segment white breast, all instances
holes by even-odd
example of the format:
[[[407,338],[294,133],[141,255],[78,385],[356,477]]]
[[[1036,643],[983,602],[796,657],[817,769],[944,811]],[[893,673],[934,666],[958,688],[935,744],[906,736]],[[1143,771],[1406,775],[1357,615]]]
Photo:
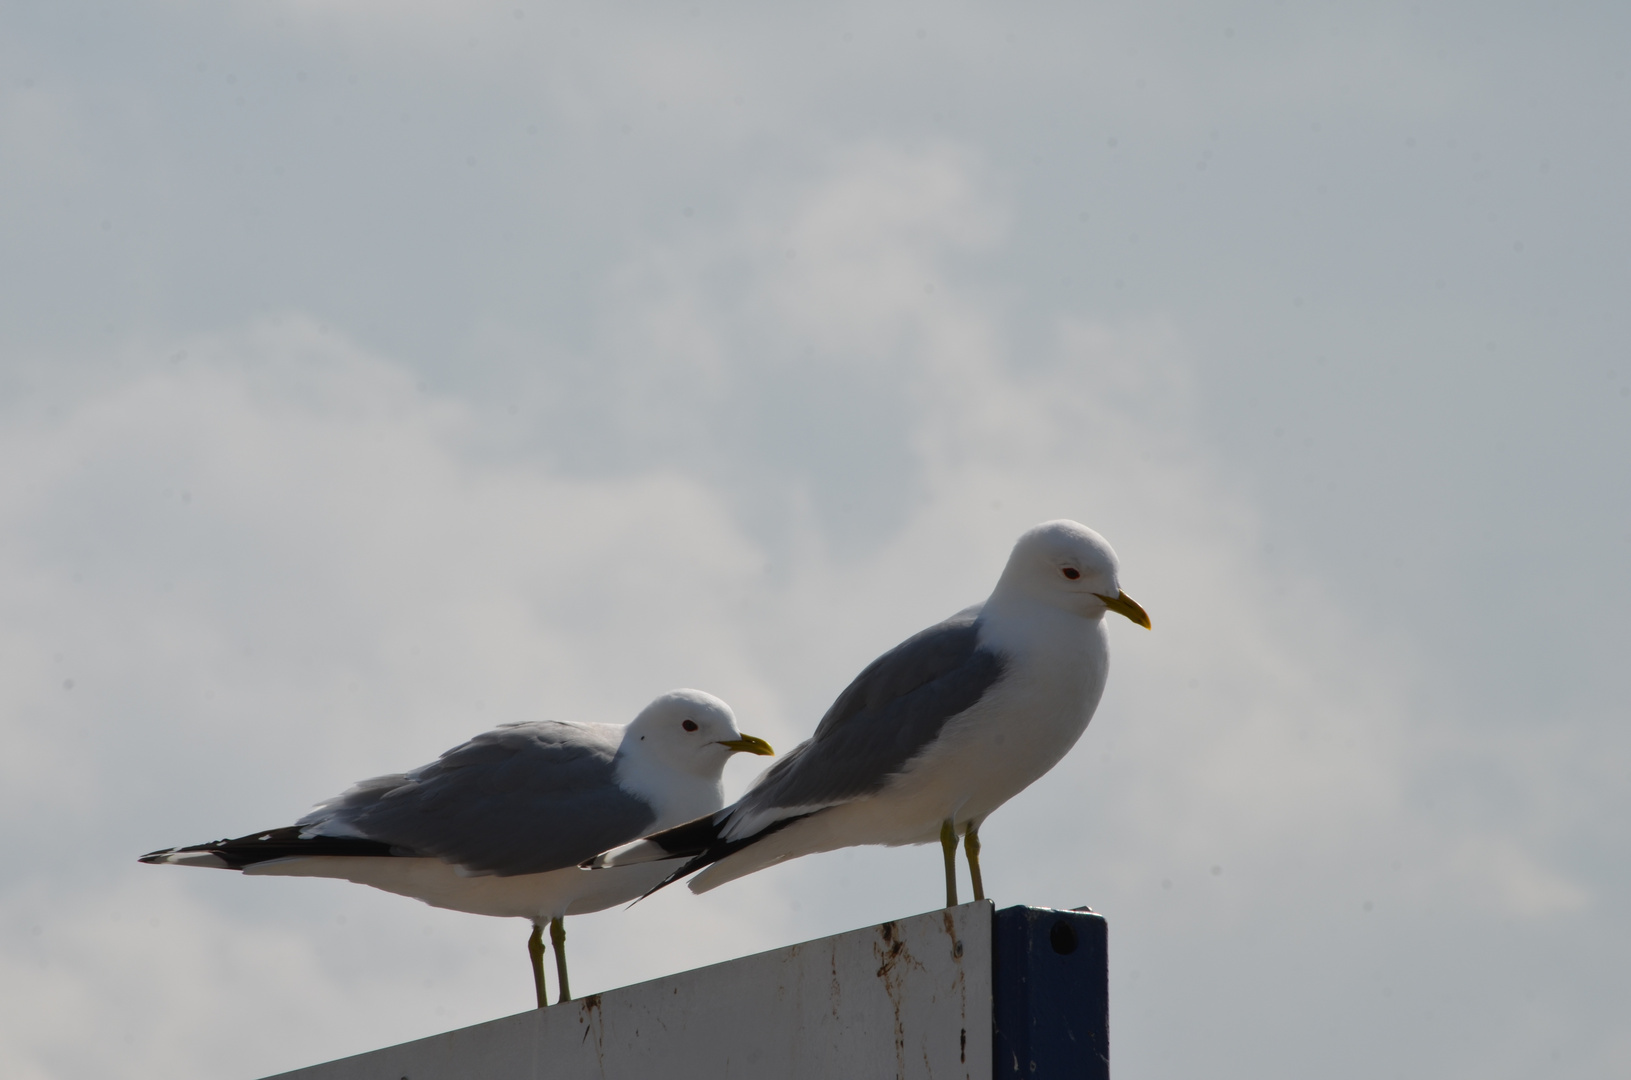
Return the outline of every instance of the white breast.
[[[1107,642],[1103,622],[1060,613],[1061,618],[1033,620],[1028,634],[1004,634],[1000,646],[1008,663],[1002,679],[975,705],[949,722],[932,745],[880,793],[856,801],[851,829],[866,819],[889,826],[877,838],[850,842],[894,844],[924,843],[937,839],[941,823],[951,817],[960,828],[969,821],[977,823],[1043,775],[1064,757],[1084,732],[1102,695],[1108,671]]]
[[[246,867],[246,875],[323,877],[343,879],[423,901],[431,906],[491,916],[545,919],[592,912],[637,899],[663,880],[678,865],[670,861],[591,871],[570,867],[543,873],[505,877],[493,875],[468,876],[451,864],[435,858],[395,857],[326,857],[281,859]]]

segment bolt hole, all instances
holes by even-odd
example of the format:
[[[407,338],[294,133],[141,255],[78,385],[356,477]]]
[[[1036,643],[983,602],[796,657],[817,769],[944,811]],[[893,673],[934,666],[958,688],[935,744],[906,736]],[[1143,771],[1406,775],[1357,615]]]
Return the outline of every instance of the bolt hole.
[[[1074,952],[1077,947],[1077,937],[1075,932],[1069,924],[1063,921],[1058,921],[1053,926],[1049,935],[1050,944],[1055,952],[1062,955],[1068,955]]]

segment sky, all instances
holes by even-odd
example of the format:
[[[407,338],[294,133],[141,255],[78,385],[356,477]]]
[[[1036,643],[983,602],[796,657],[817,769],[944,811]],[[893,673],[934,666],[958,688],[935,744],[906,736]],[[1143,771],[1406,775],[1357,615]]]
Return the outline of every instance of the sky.
[[[1092,906],[1110,919],[1112,1057],[1118,1077],[1598,1077],[1631,1071],[1631,350],[1631,17],[1621,5],[1582,3],[931,3],[791,5],[339,0],[0,2],[0,892],[0,1073],[12,1078],[253,1078],[525,1010],[532,1002],[523,923],[445,912],[354,885],[137,865],[142,852],[285,824],[359,778],[416,766],[493,724],[542,718],[625,721],[664,690],[698,686],[731,702],[743,729],[790,749],[871,657],[987,593],[1024,528],[1068,516],[1106,535],[1154,632],[1116,621],[1108,693],[1074,752],[983,827],[985,882],[999,905]],[[938,849],[923,847],[810,856],[696,897],[683,889],[567,923],[574,989],[582,994],[931,909],[943,901]],[[733,761],[726,789],[740,792],[762,762]]]

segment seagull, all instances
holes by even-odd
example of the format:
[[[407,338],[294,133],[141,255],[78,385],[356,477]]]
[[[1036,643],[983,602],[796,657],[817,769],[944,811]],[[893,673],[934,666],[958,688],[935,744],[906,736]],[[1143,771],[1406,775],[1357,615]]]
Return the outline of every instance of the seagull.
[[[628,724],[553,721],[508,724],[474,737],[417,770],[365,780],[319,805],[295,824],[231,839],[149,853],[140,862],[241,870],[244,874],[340,878],[417,899],[433,906],[485,915],[531,919],[528,948],[539,1008],[547,1005],[543,966],[543,927],[548,922],[555,952],[560,1001],[571,1000],[566,966],[564,918],[636,900],[661,882],[671,868],[658,861],[606,873],[590,873],[578,865],[593,854],[711,812],[723,806],[722,769],[732,753],[774,754],[765,740],[739,733],[731,708],[721,699],[697,690],[675,690],[654,700]]]
[[[736,804],[597,856],[584,865],[611,869],[686,859],[651,891],[698,872],[689,887],[698,894],[757,870],[800,856],[855,845],[942,844],[948,908],[957,905],[955,853],[961,835],[976,901],[984,899],[978,830],[991,813],[1048,771],[1071,749],[1086,728],[1102,695],[1109,669],[1105,614],[1113,612],[1149,629],[1150,617],[1120,588],[1117,556],[1099,533],[1071,520],[1055,520],[1035,526],[1020,536],[990,598],[912,636],[870,663],[834,701],[811,737],[764,772]]]

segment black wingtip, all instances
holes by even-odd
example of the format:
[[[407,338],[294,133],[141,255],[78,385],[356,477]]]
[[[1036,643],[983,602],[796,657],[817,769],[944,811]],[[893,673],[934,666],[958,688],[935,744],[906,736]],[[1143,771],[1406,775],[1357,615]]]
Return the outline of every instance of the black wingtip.
[[[176,861],[171,857],[193,853],[203,853],[218,854],[222,846],[234,843],[229,839],[222,840],[196,845],[156,850],[140,857],[138,863],[156,865],[168,864]]]
[[[720,838],[720,830],[716,825],[713,832],[713,841],[705,849],[695,853],[681,866],[661,882],[638,899],[644,899],[658,891],[738,852],[796,822],[821,811],[814,811],[777,820],[753,835],[728,841]]]
[[[646,842],[655,843],[672,858],[687,858],[701,855],[719,842],[724,815],[710,814],[645,838]]]
[[[189,846],[154,851],[139,858],[139,862],[152,865],[172,864],[178,861],[173,856],[195,853],[212,855],[219,862],[219,868],[239,870],[257,863],[292,857],[327,856],[393,856],[407,853],[384,842],[357,837],[302,836],[302,827],[297,825],[262,831],[244,836]],[[216,865],[204,861],[190,865]]]
[[[687,859],[681,867],[627,905],[631,907],[700,868],[708,862],[707,854],[721,844],[720,835],[725,815],[716,813],[707,815],[643,838],[641,842],[656,844],[671,859]],[[582,868],[592,870],[596,869],[597,856],[580,864]]]
[[[691,865],[698,860],[693,859],[689,861],[680,868],[628,904],[624,910],[632,907],[670,885],[682,879],[700,867]]]

